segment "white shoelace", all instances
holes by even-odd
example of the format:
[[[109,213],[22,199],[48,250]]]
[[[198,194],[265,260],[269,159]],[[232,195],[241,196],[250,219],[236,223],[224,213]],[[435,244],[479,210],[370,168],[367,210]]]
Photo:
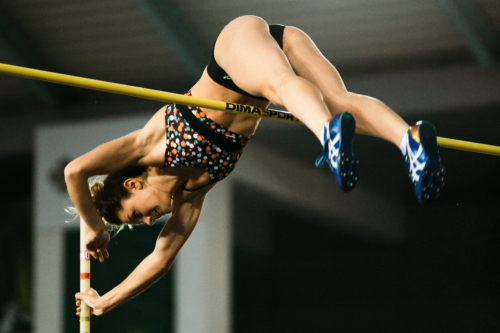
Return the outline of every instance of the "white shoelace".
[[[416,153],[413,153],[409,143],[409,140],[407,140],[406,147],[406,153],[409,159],[408,164],[409,162],[409,168],[411,175],[412,181],[414,182],[418,182],[420,178],[421,174],[421,173],[425,167],[426,163],[426,161],[422,162],[419,162],[418,159],[422,154],[423,152],[423,148],[421,143]],[[417,173],[420,171],[420,174]]]
[[[339,148],[335,148],[335,146],[340,140],[340,133],[337,133],[333,140],[328,139],[328,152],[329,150],[328,158],[329,158],[333,168],[337,169],[338,167],[339,152]],[[334,157],[337,157],[335,161]]]
[[[328,149],[328,153],[326,157],[331,163],[332,167],[336,170],[338,168],[339,148],[335,148],[335,146],[340,140],[340,133],[337,133],[337,134],[332,141],[330,135],[329,122],[326,122],[323,128],[323,132],[321,136],[323,139],[321,143],[324,145],[327,144]],[[335,162],[334,157],[338,157],[337,158]]]

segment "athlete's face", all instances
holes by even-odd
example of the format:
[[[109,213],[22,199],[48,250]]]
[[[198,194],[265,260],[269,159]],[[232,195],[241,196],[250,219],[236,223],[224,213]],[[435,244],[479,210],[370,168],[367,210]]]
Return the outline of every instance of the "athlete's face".
[[[123,222],[127,224],[140,224],[144,223],[150,226],[154,224],[157,219],[171,212],[171,194],[160,191],[148,185],[141,180],[133,179],[131,182],[127,183],[127,179],[124,184],[131,193],[130,197],[122,200],[122,209],[118,211],[118,218]]]

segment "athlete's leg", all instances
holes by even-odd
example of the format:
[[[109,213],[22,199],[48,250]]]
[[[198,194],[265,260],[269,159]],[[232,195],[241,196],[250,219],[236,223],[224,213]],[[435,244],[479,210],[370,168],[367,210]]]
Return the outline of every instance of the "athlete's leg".
[[[284,51],[294,71],[300,76],[310,81],[319,88],[330,111],[334,114],[340,112],[347,111],[353,114],[356,120],[357,127],[371,135],[383,138],[393,143],[399,147],[403,137],[409,127],[397,114],[380,101],[370,97],[348,92],[339,74],[332,64],[324,57],[310,38],[302,31],[293,27],[287,27],[284,32]]]
[[[348,114],[340,114],[333,119],[320,91],[312,82],[296,75],[285,55],[269,32],[269,28],[266,22],[259,18],[252,16],[245,16],[232,21],[220,34],[215,47],[215,57],[220,66],[225,69],[234,82],[242,89],[254,95],[264,96],[277,105],[284,105],[291,113],[302,121],[318,138],[323,143],[324,152],[318,160],[319,165],[327,161],[334,173],[339,187],[345,191],[352,190],[358,178],[359,168],[358,161],[351,149],[355,125],[354,118]]]
[[[291,27],[287,27],[284,32],[284,51],[293,69],[298,75],[307,79],[317,86],[321,92],[329,109],[333,114],[343,111],[347,111],[353,114],[359,128],[372,135],[386,139],[402,149],[406,166],[409,170],[410,176],[414,184],[417,197],[420,202],[426,202],[439,196],[444,184],[444,169],[439,156],[435,130],[432,124],[425,122],[419,122],[409,130],[409,126],[395,113],[381,102],[373,98],[348,92],[337,71],[322,55],[309,37],[299,29]]]
[[[234,20],[221,32],[215,48],[215,58],[239,87],[254,95],[267,97],[272,103],[284,106],[307,125],[324,144],[325,151],[319,160],[320,164],[326,159],[335,174],[340,187],[346,191],[352,189],[357,179],[358,167],[354,162],[351,147],[353,120],[343,116],[331,119],[332,114],[342,111],[348,111],[354,114],[360,128],[371,134],[386,139],[399,147],[404,137],[409,142],[404,145],[403,152],[409,163],[411,175],[419,200],[423,202],[436,197],[443,185],[442,166],[437,150],[435,131],[428,124],[416,126],[417,138],[414,145],[410,142],[414,137],[408,130],[408,125],[390,109],[375,99],[347,92],[343,83],[334,67],[323,57],[308,37],[298,29],[286,28],[284,39],[284,53],[269,33],[267,23],[258,17],[246,16]],[[429,187],[433,189],[431,193],[427,192]]]
[[[251,94],[268,98],[273,104],[285,106],[291,113],[302,121],[319,139],[323,126],[332,116],[318,88],[308,80],[300,77],[295,74],[287,58],[269,32],[269,27],[265,21],[255,16],[243,16],[229,23],[219,35],[215,49],[215,56],[216,60],[238,86]]]

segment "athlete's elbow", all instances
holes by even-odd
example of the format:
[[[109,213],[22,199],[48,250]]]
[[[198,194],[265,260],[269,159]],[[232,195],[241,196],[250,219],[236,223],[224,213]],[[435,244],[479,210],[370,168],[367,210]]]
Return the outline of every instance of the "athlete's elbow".
[[[169,257],[165,257],[167,258],[161,258],[158,263],[158,266],[161,270],[162,274],[165,274],[170,271],[171,268],[175,259],[176,258]]]
[[[165,266],[162,266],[163,270],[163,274],[165,274],[169,272],[174,262],[174,259],[172,259],[168,261],[163,265]]]
[[[153,257],[155,262],[155,266],[159,269],[162,275],[167,273],[171,268],[175,259],[175,256],[169,255],[168,252],[154,251],[152,254]]]
[[[82,173],[82,169],[80,165],[77,161],[78,160],[74,160],[67,165],[66,166],[64,170],[64,174],[66,182],[67,182],[81,175]]]

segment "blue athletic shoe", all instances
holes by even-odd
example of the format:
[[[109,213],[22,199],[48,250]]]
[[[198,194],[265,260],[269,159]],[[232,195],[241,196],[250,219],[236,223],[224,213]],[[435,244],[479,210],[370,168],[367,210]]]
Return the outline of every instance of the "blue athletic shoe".
[[[405,162],[405,167],[409,170],[409,175],[415,187],[415,191],[417,198],[420,203],[424,203],[433,200],[439,196],[444,186],[445,170],[440,158],[435,127],[430,122],[420,121],[409,129],[406,135],[407,136],[403,155]]]
[[[353,189],[359,177],[359,160],[354,154],[352,148],[352,144],[355,132],[355,118],[350,114],[345,112],[336,115],[333,119],[326,123],[323,133],[324,137],[324,153],[320,155],[316,161],[316,166],[320,166],[326,161],[335,175],[337,183],[341,190],[347,192]]]

